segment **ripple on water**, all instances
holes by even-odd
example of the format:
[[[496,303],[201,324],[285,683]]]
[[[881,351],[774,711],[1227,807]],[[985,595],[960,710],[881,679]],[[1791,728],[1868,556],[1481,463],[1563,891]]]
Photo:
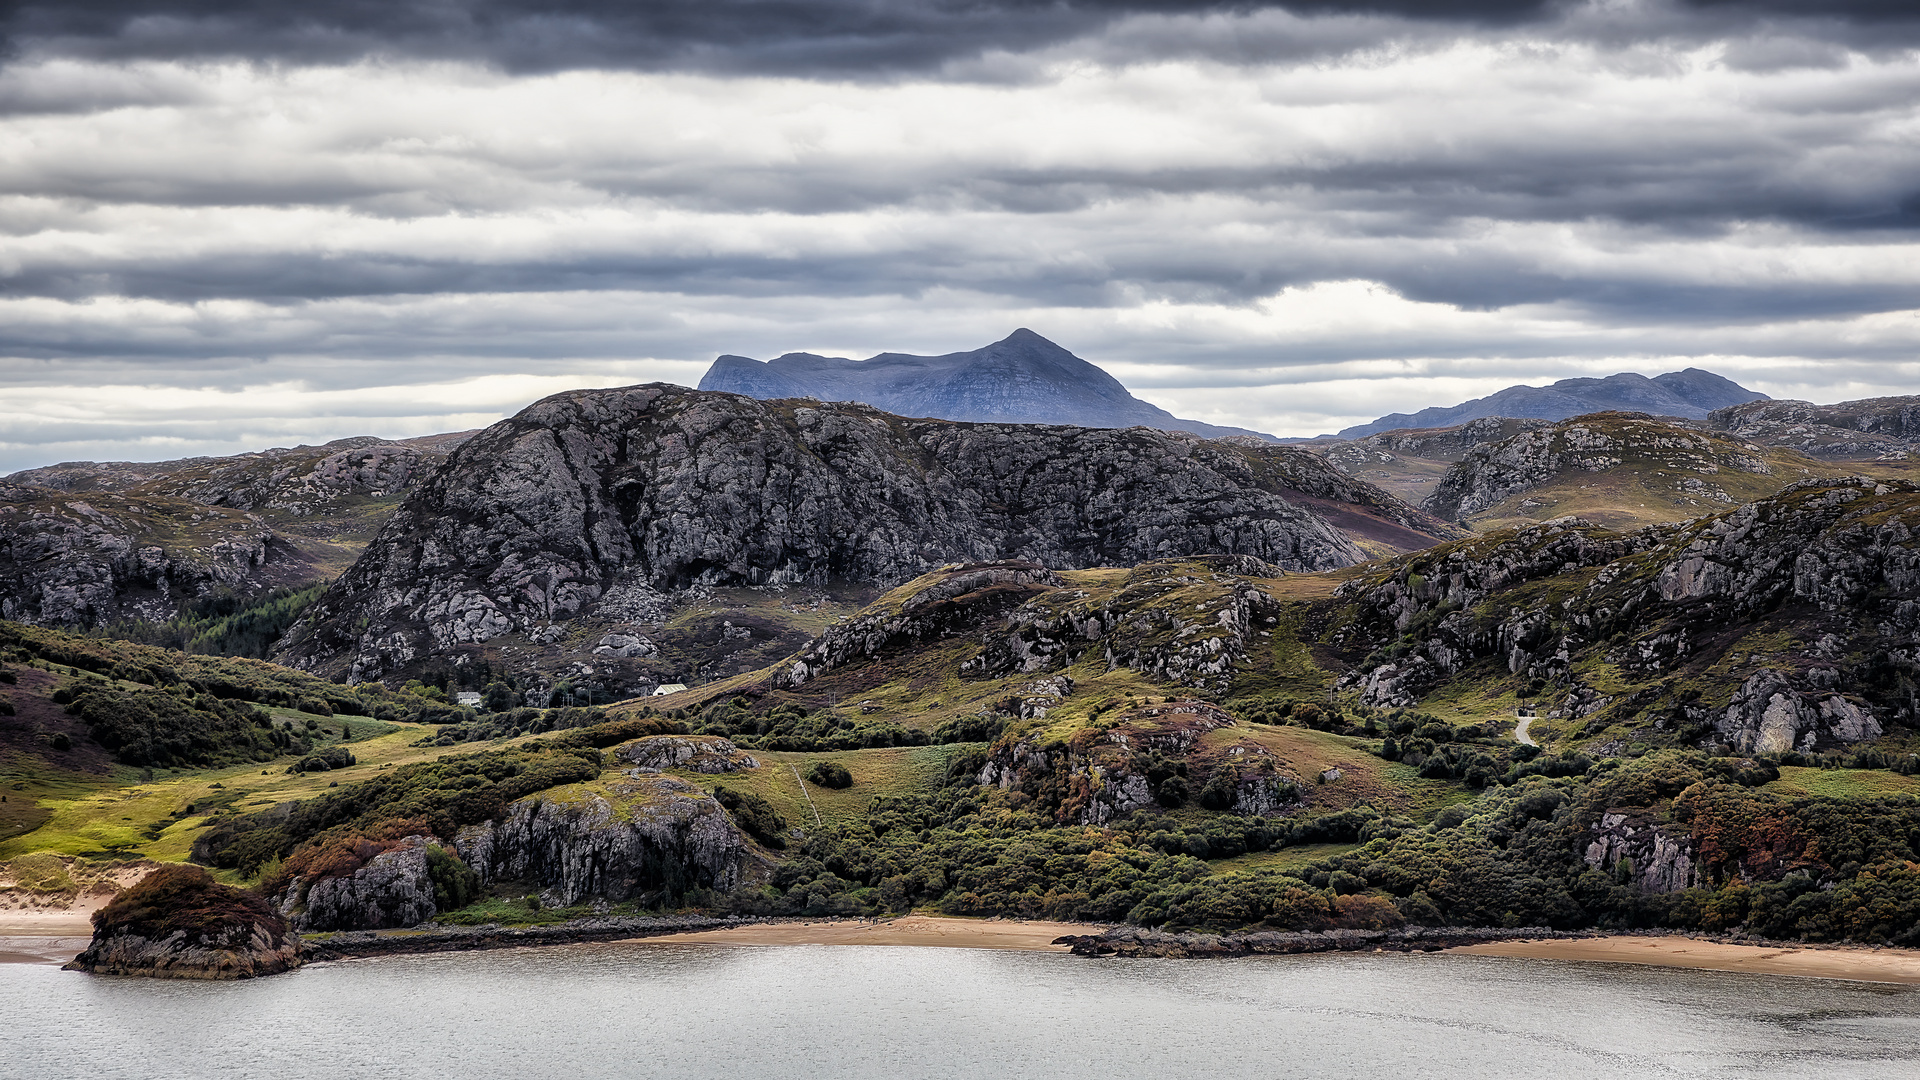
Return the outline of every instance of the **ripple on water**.
[[[392,958],[312,966],[286,977],[212,984],[97,978],[24,964],[0,968],[0,1077],[271,1077],[275,1080],[429,1077],[493,1080],[628,1076],[786,1080],[811,1077],[1164,1079],[1172,1077],[1569,1078],[1732,1076],[1913,1077],[1920,1074],[1920,989],[1627,966],[1430,955],[1317,956],[1219,961],[1091,960],[1059,954],[921,948],[624,944]]]

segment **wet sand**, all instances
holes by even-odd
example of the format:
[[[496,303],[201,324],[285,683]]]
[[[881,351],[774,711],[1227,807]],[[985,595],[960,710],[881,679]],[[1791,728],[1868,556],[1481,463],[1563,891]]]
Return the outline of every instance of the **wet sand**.
[[[1657,937],[1615,936],[1570,940],[1497,942],[1453,948],[1450,953],[1501,957],[1602,962],[1898,984],[1920,984],[1920,950],[1864,947],[1788,948],[1727,944],[1676,936]]]
[[[878,922],[852,921],[758,924],[725,929],[631,939],[638,943],[752,945],[893,945],[1067,952],[1067,946],[1053,944],[1054,939],[1064,935],[1096,933],[1102,928],[1080,924],[1034,921],[907,916]]]
[[[91,940],[90,935],[72,936],[44,936],[0,933],[0,964],[65,964],[86,949]]]

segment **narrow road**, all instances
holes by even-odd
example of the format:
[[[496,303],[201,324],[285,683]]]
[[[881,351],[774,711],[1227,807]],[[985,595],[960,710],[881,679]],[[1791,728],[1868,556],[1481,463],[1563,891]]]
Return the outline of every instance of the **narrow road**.
[[[1514,732],[1515,739],[1524,745],[1535,746],[1539,745],[1529,734],[1529,728],[1534,718],[1529,717],[1519,719]]]

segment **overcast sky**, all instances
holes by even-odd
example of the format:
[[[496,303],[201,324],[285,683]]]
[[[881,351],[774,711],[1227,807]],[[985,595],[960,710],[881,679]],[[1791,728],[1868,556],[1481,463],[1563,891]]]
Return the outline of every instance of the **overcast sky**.
[[[1144,398],[1191,418],[1298,435],[1570,375],[1706,367],[1773,395],[1830,401],[1920,389],[1920,23],[1912,3],[1451,0],[1292,5],[1016,0],[503,0],[27,1],[0,12],[0,472],[69,459],[148,459],[481,426],[557,389],[664,379],[692,386],[716,354],[943,352],[974,348],[1025,325],[1108,369]]]

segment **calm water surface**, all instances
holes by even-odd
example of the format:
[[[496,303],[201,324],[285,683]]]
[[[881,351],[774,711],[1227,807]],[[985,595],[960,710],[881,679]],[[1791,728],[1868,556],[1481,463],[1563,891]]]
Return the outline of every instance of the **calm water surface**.
[[[1624,1078],[1722,1076],[1920,1079],[1920,990],[1800,979],[1480,957],[1372,955],[1206,961],[1092,960],[1057,954],[895,947],[735,947],[627,944],[393,958],[322,965],[263,981],[205,984],[90,977],[42,965],[0,965],[0,1076],[41,1079],[138,1077],[357,1078],[457,1077],[465,1080],[629,1077],[791,1080],[808,1077],[1159,1080],[1189,1077],[1434,1078]]]

